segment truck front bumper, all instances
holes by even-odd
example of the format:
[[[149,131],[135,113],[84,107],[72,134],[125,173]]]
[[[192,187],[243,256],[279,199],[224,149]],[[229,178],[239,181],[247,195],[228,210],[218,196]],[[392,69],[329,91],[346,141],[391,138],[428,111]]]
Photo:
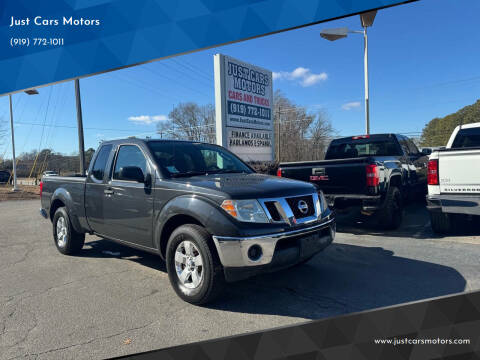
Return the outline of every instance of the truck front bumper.
[[[442,194],[438,195],[426,195],[427,209],[432,212],[455,213],[460,214],[475,215],[480,216],[480,195],[458,195]]]
[[[332,215],[321,222],[305,228],[284,232],[252,237],[228,237],[212,236],[221,262],[224,268],[225,276],[227,281],[236,281],[265,272],[275,271],[293,265],[311,257],[325,248],[333,241],[336,231],[335,219]]]

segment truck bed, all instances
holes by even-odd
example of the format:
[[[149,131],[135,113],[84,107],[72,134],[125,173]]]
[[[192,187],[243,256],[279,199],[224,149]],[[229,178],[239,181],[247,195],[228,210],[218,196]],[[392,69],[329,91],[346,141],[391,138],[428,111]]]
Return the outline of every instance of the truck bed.
[[[64,191],[70,195],[67,200],[71,206],[70,208],[74,213],[80,217],[85,218],[85,211],[84,200],[86,177],[84,176],[48,176],[42,178],[42,195],[41,200],[42,208],[49,212],[51,204],[51,199],[56,190]]]

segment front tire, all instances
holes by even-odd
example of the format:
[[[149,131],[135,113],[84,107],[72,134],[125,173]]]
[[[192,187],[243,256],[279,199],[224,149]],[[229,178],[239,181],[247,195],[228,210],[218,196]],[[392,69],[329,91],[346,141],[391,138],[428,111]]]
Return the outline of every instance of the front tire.
[[[393,230],[399,228],[402,222],[403,218],[403,202],[402,195],[399,189],[394,186],[390,186],[388,190],[382,207],[379,211],[378,219],[380,227],[387,230]]]
[[[187,224],[179,227],[173,231],[167,244],[166,255],[166,264],[170,282],[178,296],[187,302],[198,305],[205,304],[212,301],[220,294],[223,289],[225,280],[222,267],[212,243],[210,234],[205,229],[200,226],[192,224]]]
[[[65,255],[72,255],[80,251],[83,247],[85,240],[85,233],[79,233],[74,229],[72,225],[68,214],[65,207],[61,207],[56,210],[52,223],[53,225],[53,235],[56,247],[59,252]]]
[[[451,215],[445,213],[439,212],[430,212],[430,217],[432,230],[436,233],[439,234],[446,234],[450,232],[452,227],[452,222]]]

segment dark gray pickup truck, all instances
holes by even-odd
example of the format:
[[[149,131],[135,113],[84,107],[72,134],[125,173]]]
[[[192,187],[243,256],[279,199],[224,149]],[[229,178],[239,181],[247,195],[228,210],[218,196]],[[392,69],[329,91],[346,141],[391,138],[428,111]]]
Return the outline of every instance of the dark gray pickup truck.
[[[187,302],[202,304],[212,300],[220,291],[224,282],[244,279],[262,272],[273,271],[307,261],[331,243],[335,235],[335,219],[321,192],[314,185],[304,182],[257,174],[236,156],[220,146],[194,142],[158,140],[125,139],[103,142],[93,157],[86,177],[43,177],[41,185],[41,214],[52,221],[54,242],[62,254],[72,254],[82,249],[86,232],[159,255],[166,263],[170,281],[177,294]]]

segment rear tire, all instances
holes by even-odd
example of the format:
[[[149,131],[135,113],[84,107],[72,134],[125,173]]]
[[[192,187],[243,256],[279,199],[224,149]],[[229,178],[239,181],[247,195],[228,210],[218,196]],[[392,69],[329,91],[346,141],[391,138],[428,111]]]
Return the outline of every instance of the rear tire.
[[[187,224],[179,227],[173,231],[167,244],[166,255],[166,263],[169,279],[172,286],[179,297],[188,303],[199,305],[205,304],[214,300],[223,290],[225,283],[223,271],[221,264],[211,240],[211,236],[205,229],[200,226],[192,224]]]
[[[430,212],[430,217],[432,230],[436,233],[439,234],[446,234],[450,232],[452,228],[452,220],[451,215],[445,213],[439,212]]]
[[[379,226],[384,229],[388,230],[392,230],[397,229],[401,225],[403,217],[403,201],[401,192],[398,188],[394,186],[390,186],[386,195],[383,206],[378,212],[378,218]]]
[[[55,244],[59,252],[65,255],[72,255],[79,252],[83,247],[85,240],[85,234],[77,232],[73,227],[71,223],[70,219],[65,207],[61,207],[56,210],[52,221],[53,227],[53,235]]]

